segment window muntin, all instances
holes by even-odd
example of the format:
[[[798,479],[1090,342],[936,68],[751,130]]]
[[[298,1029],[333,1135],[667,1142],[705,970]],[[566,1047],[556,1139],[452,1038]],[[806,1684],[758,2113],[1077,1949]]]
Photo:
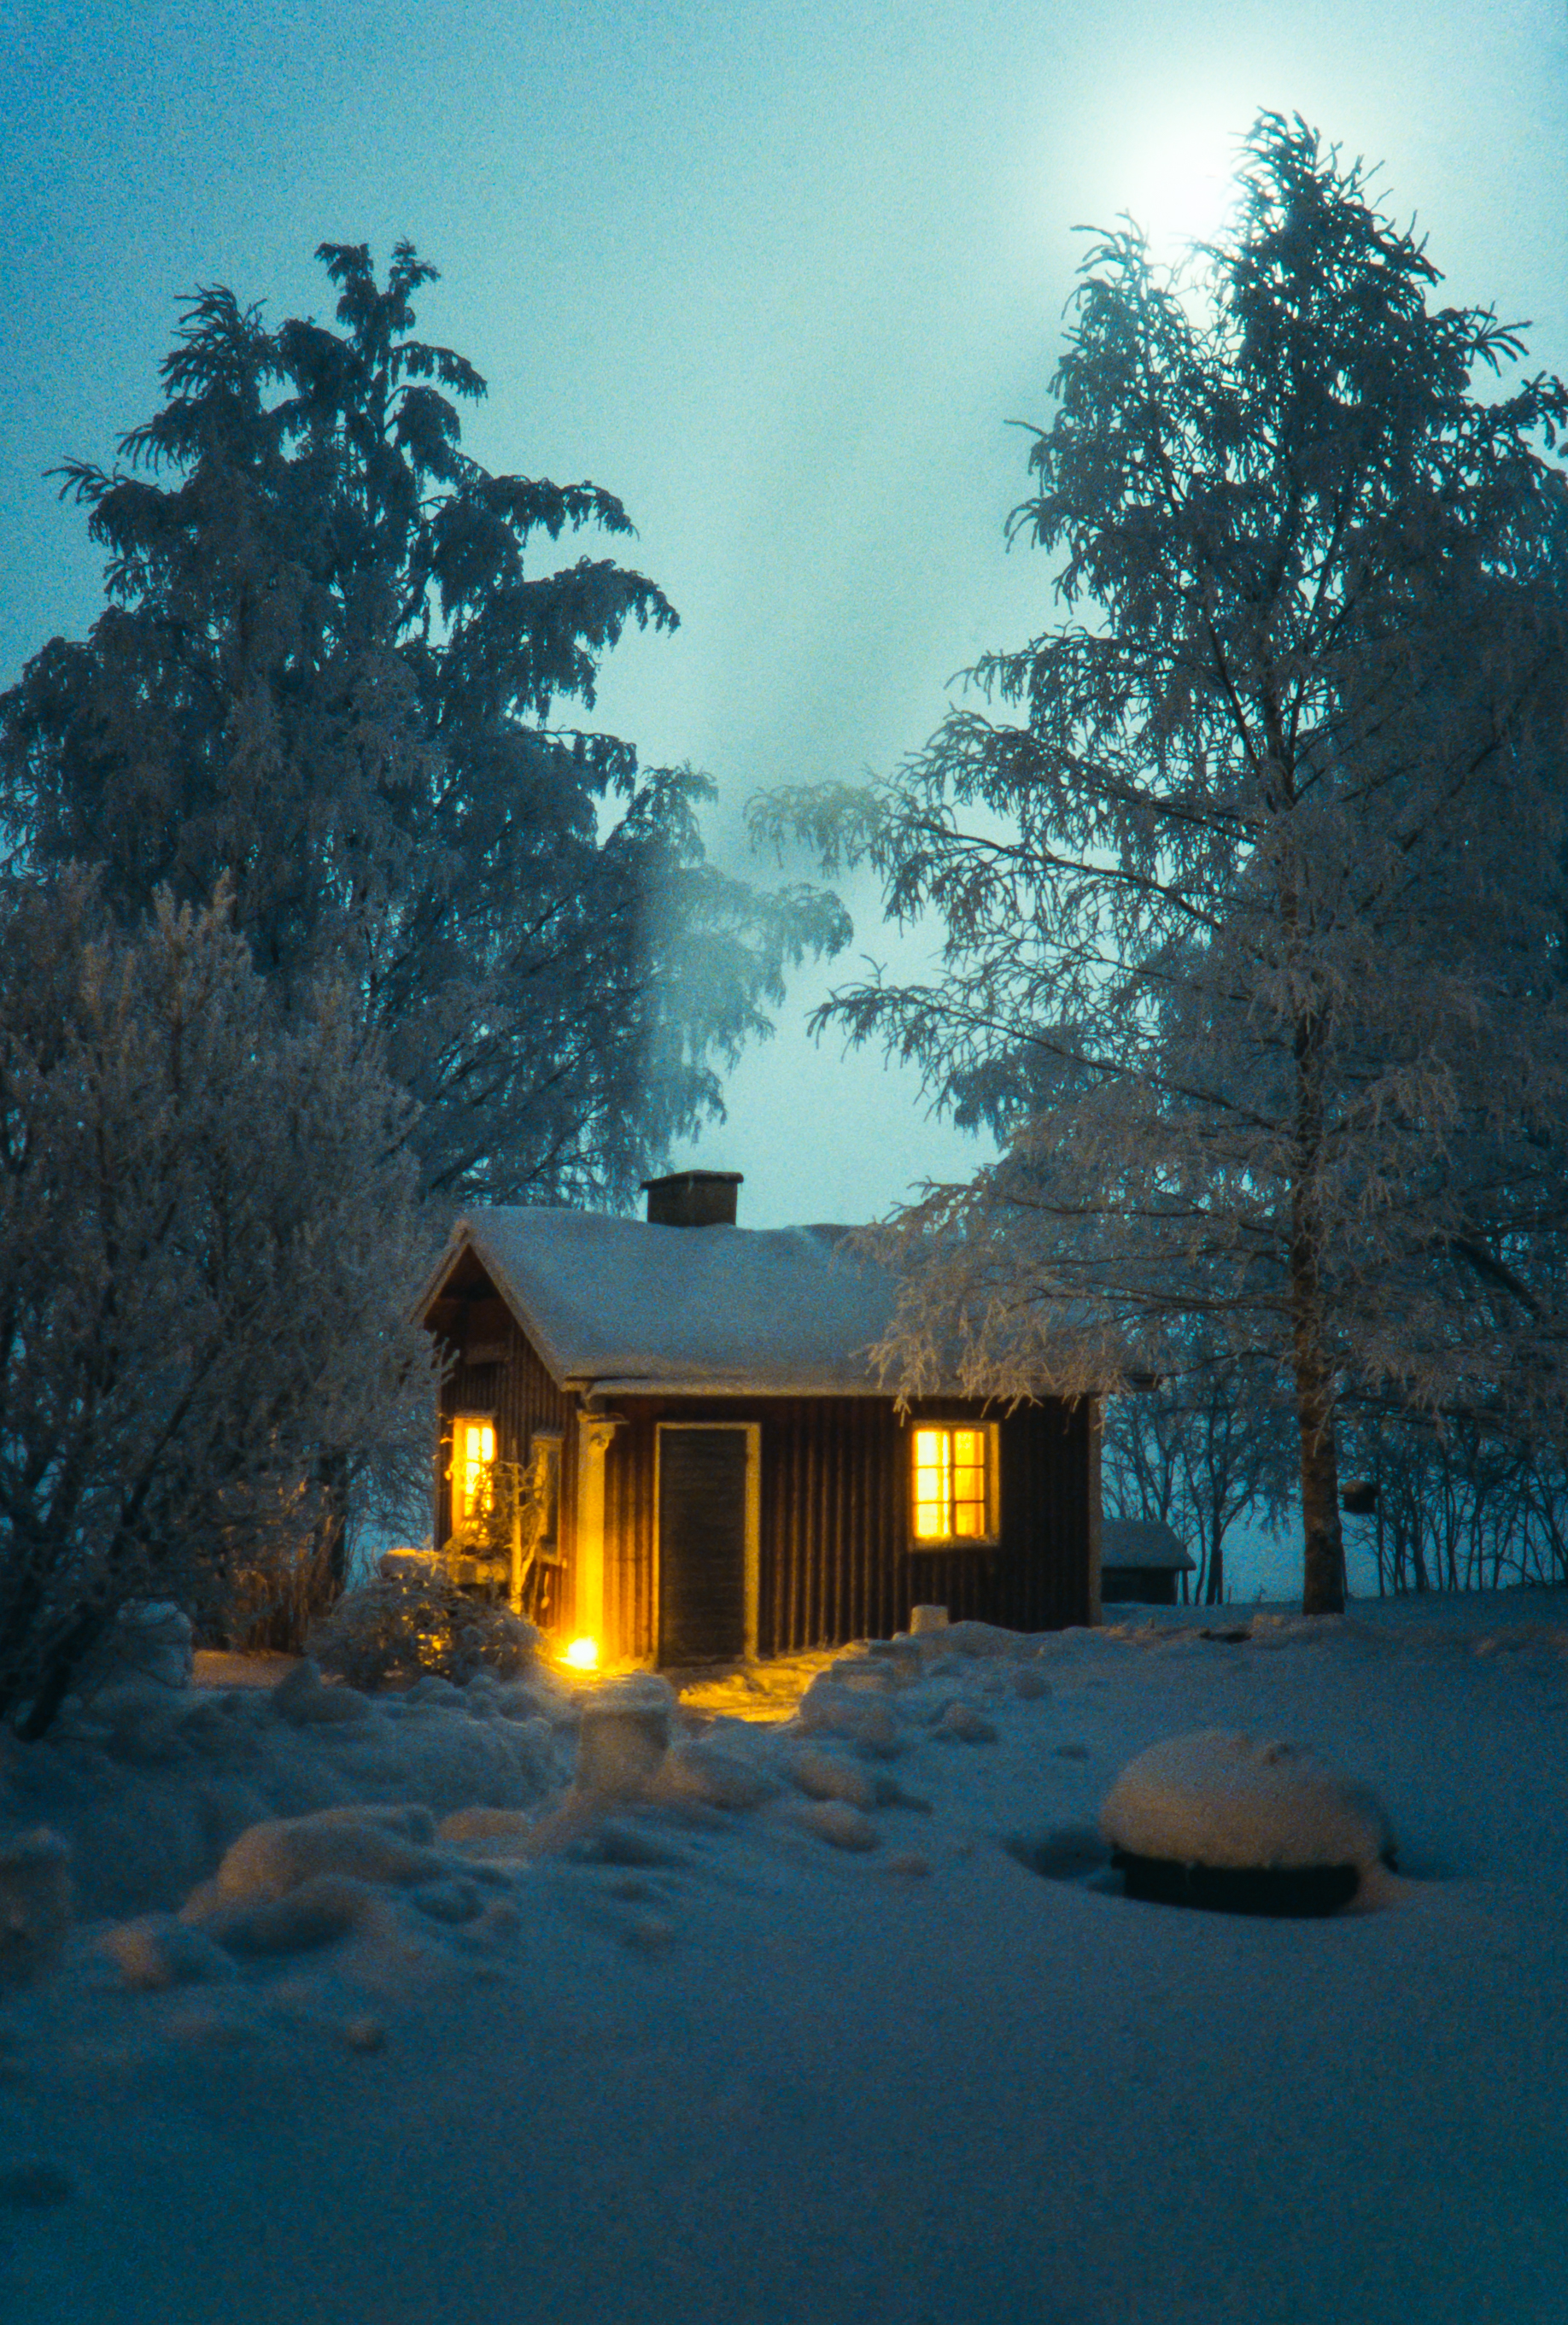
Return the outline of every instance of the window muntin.
[[[912,1431],[912,1503],[914,1540],[921,1545],[992,1542],[997,1538],[996,1432],[994,1424],[922,1423]]]

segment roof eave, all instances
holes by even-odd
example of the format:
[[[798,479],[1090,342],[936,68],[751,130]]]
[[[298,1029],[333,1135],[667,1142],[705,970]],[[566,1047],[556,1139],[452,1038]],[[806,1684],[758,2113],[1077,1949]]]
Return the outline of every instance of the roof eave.
[[[796,1376],[731,1375],[723,1376],[672,1375],[650,1376],[575,1374],[565,1376],[563,1385],[585,1396],[777,1397],[849,1397],[899,1401],[900,1392],[891,1385],[871,1379],[849,1380],[815,1376]],[[913,1393],[906,1401],[914,1405],[934,1402],[984,1406],[1001,1402],[951,1385],[937,1385]]]

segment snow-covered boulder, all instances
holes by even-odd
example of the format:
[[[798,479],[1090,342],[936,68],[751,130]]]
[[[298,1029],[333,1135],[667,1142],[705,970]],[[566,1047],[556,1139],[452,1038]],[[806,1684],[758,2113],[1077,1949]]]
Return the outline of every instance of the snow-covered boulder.
[[[1297,1872],[1321,1868],[1352,1868],[1359,1876],[1392,1859],[1392,1835],[1386,1813],[1368,1786],[1330,1766],[1307,1747],[1218,1730],[1171,1737],[1144,1751],[1124,1767],[1103,1804],[1099,1823],[1105,1841],[1124,1858],[1219,1871]]]

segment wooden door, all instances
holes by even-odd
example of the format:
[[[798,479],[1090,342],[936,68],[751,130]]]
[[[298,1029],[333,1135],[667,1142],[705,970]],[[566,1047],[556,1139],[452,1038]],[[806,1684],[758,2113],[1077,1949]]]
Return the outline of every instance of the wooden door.
[[[668,1665],[737,1660],[756,1649],[756,1430],[753,1425],[665,1424],[658,1431],[658,1481],[659,1663]]]

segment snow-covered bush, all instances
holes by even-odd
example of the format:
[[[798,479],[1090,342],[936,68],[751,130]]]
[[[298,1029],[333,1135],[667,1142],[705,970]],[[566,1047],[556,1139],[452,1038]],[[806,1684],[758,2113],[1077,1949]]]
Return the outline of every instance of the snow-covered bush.
[[[0,1723],[38,1738],[129,1601],[172,1601],[194,1616],[222,1610],[240,1576],[286,1573],[305,1545],[336,1524],[332,1481],[405,1434],[430,1361],[406,1305],[420,1258],[405,1105],[368,1054],[345,993],[300,991],[286,1017],[256,973],[221,889],[206,911],[176,910],[166,896],[140,935],[112,926],[88,878],[70,875],[51,885],[0,882]]]
[[[193,1671],[193,1631],[189,1616],[175,1603],[165,1601],[128,1601],[122,1605],[76,1675],[75,1692],[85,1698],[99,1698],[107,1690],[125,1688],[180,1689],[189,1685]]]
[[[504,1607],[463,1593],[440,1561],[398,1558],[367,1585],[345,1594],[329,1615],[312,1626],[309,1645],[320,1668],[371,1692],[386,1683],[433,1673],[461,1685],[483,1670],[503,1679],[521,1673],[533,1660],[540,1635],[534,1626]]]

